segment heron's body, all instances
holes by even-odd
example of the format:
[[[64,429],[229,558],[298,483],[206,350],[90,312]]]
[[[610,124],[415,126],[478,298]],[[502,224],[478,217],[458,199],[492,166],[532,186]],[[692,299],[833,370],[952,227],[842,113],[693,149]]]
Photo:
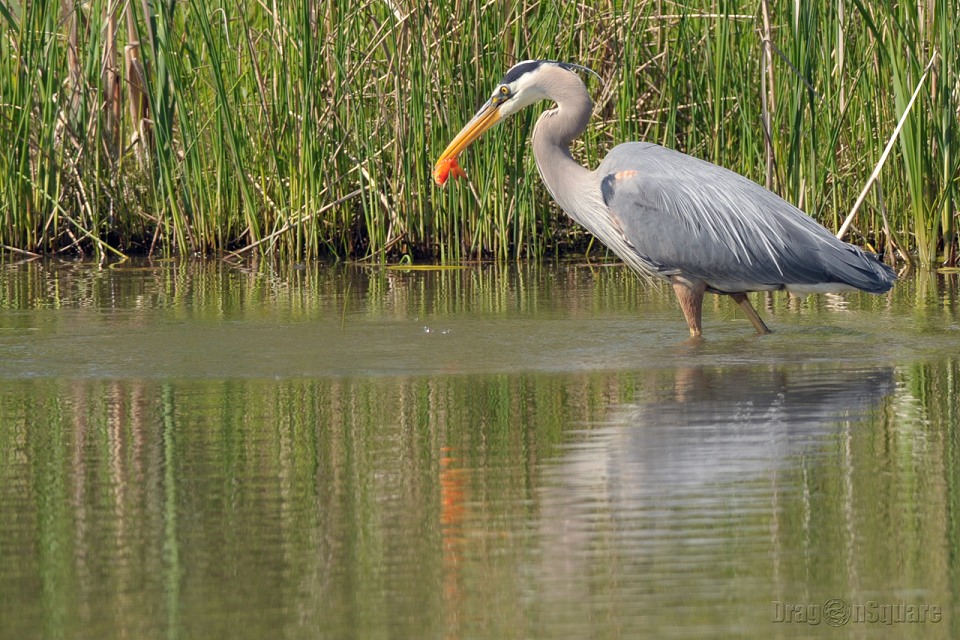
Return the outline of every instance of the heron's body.
[[[727,169],[654,144],[637,142],[617,145],[593,172],[577,163],[570,154],[569,144],[584,131],[592,110],[591,98],[571,65],[530,60],[512,67],[491,99],[453,141],[440,159],[453,157],[500,118],[540,99],[550,99],[558,105],[542,114],[533,132],[534,157],[547,189],[563,210],[638,272],[669,281],[673,285],[693,336],[700,336],[703,292],[732,295],[760,333],[768,331],[744,295],[748,292],[785,289],[798,294],[862,290],[877,294],[889,290],[896,278],[892,270],[870,254],[839,240],[800,210],[763,187]]]

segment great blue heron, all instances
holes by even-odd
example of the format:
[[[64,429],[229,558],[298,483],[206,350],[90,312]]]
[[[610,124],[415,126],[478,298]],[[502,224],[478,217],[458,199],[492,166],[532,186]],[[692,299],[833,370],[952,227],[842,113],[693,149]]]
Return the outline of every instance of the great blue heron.
[[[571,155],[570,144],[585,130],[593,109],[592,100],[577,72],[590,70],[570,63],[532,59],[509,68],[491,96],[440,155],[433,176],[441,184],[451,171],[462,176],[456,159],[464,149],[498,121],[540,100],[551,100],[557,105],[541,114],[532,133],[533,152],[544,184],[561,208],[635,270],[671,282],[694,338],[701,335],[702,300],[705,292],[732,296],[761,335],[769,331],[746,297],[746,292],[784,290],[797,294],[860,290],[876,293],[888,292],[896,278],[894,271],[871,254],[839,240],[811,218],[770,191],[740,175],[716,165],[652,143],[634,142],[617,145],[593,172],[578,164]]]

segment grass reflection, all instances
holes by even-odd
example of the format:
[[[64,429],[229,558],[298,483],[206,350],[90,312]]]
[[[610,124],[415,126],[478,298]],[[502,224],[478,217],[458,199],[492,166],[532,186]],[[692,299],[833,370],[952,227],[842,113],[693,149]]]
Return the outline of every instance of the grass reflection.
[[[665,371],[608,374],[301,380],[15,382],[0,390],[0,483],[3,613],[0,624],[3,637],[63,637],[80,627],[113,638],[135,629],[140,636],[239,637],[333,635],[350,628],[359,636],[476,635],[563,628],[544,623],[553,615],[571,625],[599,605],[610,618],[610,631],[645,620],[641,607],[669,607],[670,593],[681,587],[703,624],[719,611],[702,588],[725,575],[743,590],[724,610],[748,628],[765,599],[815,599],[834,593],[850,598],[895,597],[924,585],[914,598],[952,595],[957,488],[955,483],[957,360],[901,368],[873,409],[857,408],[872,379],[850,380],[848,394],[824,381],[820,390],[838,401],[835,409],[797,395],[821,393],[809,386],[795,387],[775,369],[769,400],[784,413],[780,419],[754,397],[762,391],[734,369],[691,376]],[[801,443],[770,476],[772,459],[749,443],[778,442],[779,422],[814,410],[834,431],[785,436]],[[734,475],[699,486],[688,504],[691,474],[717,468],[719,447],[738,447],[730,459]],[[716,566],[684,544],[687,535],[706,533],[725,559]],[[620,460],[592,479],[582,464],[588,451],[604,451]],[[594,596],[569,591],[588,575]],[[757,455],[752,479],[734,470]],[[726,434],[722,426],[727,416],[739,416],[741,426]],[[705,419],[702,435],[688,440],[697,417]],[[748,415],[768,425],[750,436]],[[668,452],[691,457],[686,468]],[[599,487],[615,492],[599,501]],[[697,463],[698,450],[714,452]]]

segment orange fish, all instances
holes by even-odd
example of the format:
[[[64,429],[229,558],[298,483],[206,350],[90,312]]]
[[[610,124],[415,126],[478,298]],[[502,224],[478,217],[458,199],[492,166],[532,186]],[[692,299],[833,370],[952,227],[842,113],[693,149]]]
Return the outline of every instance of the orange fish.
[[[456,155],[442,159],[438,161],[434,169],[433,174],[434,179],[438,185],[443,186],[446,182],[451,173],[454,179],[467,177],[465,171],[459,166]]]

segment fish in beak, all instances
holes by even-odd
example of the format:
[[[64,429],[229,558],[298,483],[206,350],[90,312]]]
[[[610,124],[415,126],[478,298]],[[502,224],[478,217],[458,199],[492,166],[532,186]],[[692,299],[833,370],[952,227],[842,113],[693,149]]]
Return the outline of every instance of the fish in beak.
[[[457,161],[458,156],[473,142],[500,120],[500,105],[489,99],[476,114],[461,130],[448,145],[438,159],[434,167],[433,174],[434,179],[438,185],[443,186],[451,174],[456,178],[467,177]]]

